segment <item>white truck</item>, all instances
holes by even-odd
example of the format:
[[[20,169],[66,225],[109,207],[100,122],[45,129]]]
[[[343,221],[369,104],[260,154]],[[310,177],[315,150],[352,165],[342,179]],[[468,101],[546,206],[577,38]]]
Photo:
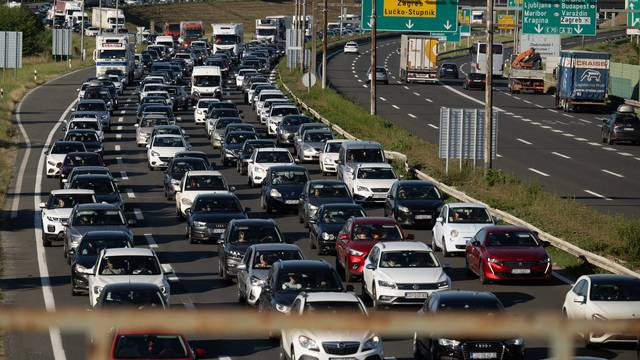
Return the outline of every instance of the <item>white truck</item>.
[[[106,74],[107,70],[117,70],[122,72],[128,79],[129,84],[133,83],[134,79],[135,65],[135,37],[128,35],[102,35],[96,37],[96,48],[93,55],[93,58],[96,64],[96,76],[98,77]]]
[[[196,102],[201,98],[216,98],[220,99],[222,96],[222,73],[220,67],[216,66],[195,66],[192,72],[191,79],[192,83],[191,94],[193,101]]]
[[[125,26],[125,18],[123,10],[119,9],[109,8],[102,8],[94,7],[92,11],[92,26],[96,27],[100,29],[115,29],[117,25],[117,27],[121,28]]]
[[[400,76],[403,81],[407,83],[412,82],[436,82],[438,79],[437,50],[437,46],[439,39],[433,37],[421,35],[408,35],[404,34],[401,36],[400,69]]]
[[[231,50],[235,56],[239,58],[243,48],[243,41],[244,33],[243,24],[239,23],[226,23],[222,24],[211,24],[212,28],[212,39],[214,50],[214,52],[220,49],[225,50]]]
[[[292,16],[268,16],[262,19],[256,19],[256,39],[267,41],[277,44],[280,49],[284,47],[286,40],[286,29],[291,28]]]

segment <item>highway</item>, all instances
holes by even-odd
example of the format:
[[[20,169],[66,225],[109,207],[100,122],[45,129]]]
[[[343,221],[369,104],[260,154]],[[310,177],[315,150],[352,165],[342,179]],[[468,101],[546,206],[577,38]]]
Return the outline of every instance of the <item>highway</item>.
[[[523,179],[532,179],[560,196],[574,199],[604,212],[636,217],[640,214],[640,188],[636,185],[640,175],[640,147],[620,144],[609,146],[601,142],[600,129],[602,121],[608,113],[563,113],[553,107],[555,98],[551,95],[521,94],[512,95],[508,92],[505,80],[494,81],[494,107],[498,112],[498,157],[494,163],[495,167],[514,174]],[[378,84],[378,113],[429,142],[438,144],[439,107],[484,108],[484,92],[462,90],[462,78],[470,70],[470,56],[457,57],[445,61],[457,63],[461,70],[460,80],[446,80],[439,84],[402,84],[399,80],[399,37],[379,41],[378,64],[385,66],[391,75],[389,85]],[[369,89],[366,83],[366,73],[370,63],[369,45],[360,46],[360,55],[338,53],[330,59],[328,66],[328,81],[337,91],[365,108],[369,109]],[[613,32],[600,34],[596,38],[585,41],[600,41],[621,34]],[[563,39],[563,46],[579,44],[580,39]]]
[[[23,127],[30,146],[29,156],[25,160],[26,148],[21,149],[16,160],[17,175],[9,193],[9,203],[17,199],[15,217],[8,222],[3,235],[4,273],[0,281],[4,303],[50,309],[73,306],[81,316],[89,307],[87,296],[71,296],[70,270],[62,254],[62,246],[43,248],[39,234],[40,220],[37,205],[52,190],[58,188],[58,180],[44,177],[43,147],[62,136],[59,120],[67,116],[76,97],[76,89],[95,70],[86,69],[54,81],[33,91],[23,102],[17,112],[16,119]],[[150,172],[147,168],[145,150],[135,145],[135,111],[137,94],[130,87],[121,99],[122,108],[114,113],[112,131],[106,134],[105,157],[112,172],[120,177],[119,186],[125,200],[127,217],[139,220],[134,229],[136,246],[154,248],[163,264],[169,264],[175,271],[172,281],[172,307],[193,310],[210,307],[237,307],[236,285],[222,282],[217,275],[217,246],[213,244],[190,244],[185,238],[184,222],[176,218],[173,201],[166,201],[163,196],[161,171]],[[559,311],[568,287],[567,283],[555,278],[551,284],[511,283],[484,285],[467,275],[462,257],[440,259],[451,267],[447,270],[455,289],[469,289],[495,292],[510,312]],[[435,119],[427,116],[425,110],[465,103],[473,104],[472,100],[440,90],[444,95],[435,97],[438,87],[412,86],[407,90],[400,85],[381,86],[381,112],[388,117],[398,112],[389,109],[392,104],[398,105],[403,112],[421,115],[416,119],[399,116],[393,118],[404,126],[415,127],[421,136],[433,140],[434,132],[425,124],[436,124]],[[5,358],[18,359],[85,359],[86,349],[85,337],[79,335],[61,334],[54,330],[47,334],[5,334]],[[197,346],[205,348],[210,359],[278,359],[278,343],[262,338],[221,337],[213,338],[191,336]],[[508,140],[508,134],[522,126],[518,120],[507,120],[507,115],[501,115],[510,126],[502,129],[500,166],[516,166],[519,159],[530,159],[528,166],[541,168],[559,178],[559,170],[576,160],[551,168],[542,167],[544,159],[532,155],[543,154],[544,131],[531,126],[522,136],[536,143],[528,147]],[[248,188],[246,178],[238,175],[234,169],[221,169],[229,185],[236,187],[243,206],[252,207],[251,217],[266,217],[259,205],[259,189]],[[309,248],[307,231],[298,222],[297,214],[273,215],[288,241],[298,244],[308,258],[317,258]],[[219,167],[218,151],[213,150],[202,128],[194,125],[192,112],[178,114],[194,149],[206,151]],[[403,359],[411,358],[411,341],[408,337],[400,339],[385,339],[385,357]],[[635,358],[635,351],[625,349],[585,350],[578,342],[579,354],[624,359]],[[505,104],[506,96],[498,92],[498,105],[509,111],[525,112],[535,119],[535,112],[542,112],[546,117],[549,111]],[[540,359],[548,356],[545,343],[527,342],[527,359]],[[395,45],[393,41],[383,43],[382,57],[388,57],[389,67],[394,68]],[[586,137],[590,130],[597,131],[595,117],[588,116],[591,125],[571,131]],[[581,151],[577,141],[569,139],[563,152],[573,156]],[[418,240],[431,243],[430,230],[410,229]],[[620,156],[621,162],[627,161],[625,157],[598,149],[587,157],[598,158]],[[241,105],[245,121],[255,123],[257,119],[249,106]],[[591,167],[576,175],[575,183],[597,173]],[[225,98],[238,101],[242,98],[236,89],[226,89]],[[331,75],[332,82],[337,85],[340,78],[347,80],[348,69]],[[331,64],[334,71],[341,62],[354,60],[339,55]],[[356,81],[345,89],[354,96],[360,93]],[[316,164],[307,164],[315,179],[321,177]],[[369,215],[383,215],[380,208],[367,208]],[[356,62],[358,75],[365,62],[362,57]],[[321,257],[333,265],[334,256]],[[632,173],[624,169],[629,178],[618,181],[631,181]],[[355,282],[356,293],[361,294],[361,287]],[[25,172],[20,171],[24,158]],[[611,204],[623,203],[616,198]],[[403,311],[416,311],[416,308],[407,308]],[[422,104],[428,97],[432,102]],[[594,187],[595,191],[609,193]]]

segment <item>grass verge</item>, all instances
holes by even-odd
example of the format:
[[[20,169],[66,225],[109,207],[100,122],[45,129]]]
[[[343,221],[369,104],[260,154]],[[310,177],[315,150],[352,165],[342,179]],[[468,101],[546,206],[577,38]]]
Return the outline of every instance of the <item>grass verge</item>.
[[[609,52],[611,55],[611,61],[614,62],[630,64],[635,65],[639,65],[640,50],[637,44],[632,43],[629,37],[618,40],[609,42],[598,42],[585,45],[585,50],[601,52]]]

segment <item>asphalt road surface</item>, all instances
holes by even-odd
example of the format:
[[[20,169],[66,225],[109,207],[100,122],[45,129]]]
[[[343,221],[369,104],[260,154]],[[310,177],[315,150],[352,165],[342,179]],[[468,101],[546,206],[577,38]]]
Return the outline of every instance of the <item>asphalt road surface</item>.
[[[533,179],[560,196],[572,198],[604,212],[636,217],[640,215],[640,187],[637,182],[640,177],[640,147],[626,144],[608,145],[601,142],[601,122],[611,112],[595,113],[564,113],[554,108],[554,95],[539,95],[530,93],[510,94],[505,80],[494,81],[494,107],[498,112],[498,156],[493,165],[526,179]],[[378,65],[384,65],[391,75],[389,85],[377,84],[378,114],[432,143],[438,143],[439,107],[472,108],[484,108],[484,91],[462,89],[462,77],[470,71],[471,56],[466,56],[445,60],[459,64],[461,72],[459,80],[446,80],[438,84],[401,84],[399,76],[399,38],[379,41]],[[328,80],[336,90],[364,107],[369,108],[370,90],[366,82],[366,73],[370,65],[369,44],[360,46],[361,55],[339,53],[332,57],[328,65]],[[586,38],[586,42],[621,36],[619,32],[599,34],[597,38]],[[581,42],[578,38],[563,39],[563,46],[576,45]]]
[[[36,232],[40,225],[38,203],[52,190],[58,188],[58,180],[46,178],[41,154],[44,146],[63,135],[58,126],[76,97],[76,89],[94,70],[86,69],[52,82],[35,90],[24,101],[17,114],[29,140],[30,148],[25,164],[24,177],[20,171],[10,190],[9,203],[16,199],[15,216],[8,222],[3,235],[4,257],[4,273],[0,282],[4,303],[52,309],[73,306],[81,316],[89,307],[87,296],[71,296],[70,270],[63,257],[61,246],[44,248]],[[176,218],[173,201],[166,201],[163,196],[161,171],[150,172],[147,168],[145,150],[135,145],[135,94],[129,88],[121,100],[122,108],[114,113],[112,131],[106,134],[105,156],[112,173],[121,176],[119,186],[125,200],[127,217],[139,219],[134,229],[136,246],[155,248],[163,264],[170,264],[176,273],[172,283],[172,307],[193,310],[210,307],[238,307],[235,284],[229,284],[219,280],[217,248],[214,244],[191,244],[185,239],[184,222]],[[569,284],[555,278],[551,284],[541,285],[533,283],[481,285],[478,279],[467,277],[462,257],[441,259],[451,266],[448,272],[452,279],[454,288],[493,291],[511,312],[559,311]],[[48,334],[6,334],[4,348],[8,359],[85,359],[87,346],[83,336],[52,331]],[[278,344],[263,338],[248,339],[236,336],[216,338],[192,336],[198,346],[206,349],[208,359],[278,359]],[[273,215],[288,240],[300,246],[307,257],[318,258],[309,250],[308,233],[299,223],[296,214]],[[253,208],[252,217],[265,217],[259,206],[259,190],[248,188],[246,178],[238,175],[234,169],[222,169],[229,185],[238,187],[236,192],[244,205]],[[220,166],[218,151],[213,150],[202,128],[194,125],[191,112],[178,114],[194,149],[204,151]],[[385,355],[389,358],[405,359],[411,357],[411,341],[407,338],[384,340]],[[611,358],[633,358],[635,351],[608,348],[596,351],[578,350],[582,353]],[[548,356],[545,342],[527,342],[527,358],[538,359]],[[430,230],[411,229],[418,240],[430,243]],[[255,122],[255,117],[249,106],[241,105],[247,122]],[[240,94],[235,90],[226,90],[225,98],[240,101]],[[22,148],[15,163],[18,171],[21,167],[26,151]],[[316,164],[308,164],[314,178],[321,177]],[[382,215],[381,208],[367,208],[369,214]],[[421,98],[407,98],[401,105],[409,102],[418,103]],[[321,257],[333,264],[333,255]],[[402,311],[416,311],[416,308],[403,308]],[[383,49],[392,50],[394,46],[388,45]],[[362,289],[355,284],[358,295]]]

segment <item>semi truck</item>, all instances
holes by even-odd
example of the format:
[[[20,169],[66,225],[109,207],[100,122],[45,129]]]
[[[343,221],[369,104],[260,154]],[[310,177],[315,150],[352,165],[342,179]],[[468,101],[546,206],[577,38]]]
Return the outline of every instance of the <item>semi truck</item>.
[[[186,48],[190,45],[192,41],[200,39],[204,36],[204,30],[202,21],[182,21],[180,23],[179,42],[182,48]]]
[[[180,23],[165,23],[163,27],[163,35],[168,36],[172,36],[175,42],[176,41],[177,41],[180,35]]]
[[[231,50],[236,57],[239,57],[243,47],[243,41],[244,35],[243,24],[239,23],[229,23],[225,24],[211,24],[212,28],[212,40],[214,51],[221,50]]]
[[[574,111],[579,107],[599,107],[608,105],[608,86],[609,76],[610,54],[602,52],[578,51],[568,50],[560,52],[560,60],[556,74],[557,78],[557,82],[555,102],[556,107],[566,112]]]
[[[430,36],[418,35],[412,35],[404,34],[401,36],[400,61],[400,76],[401,80],[407,83],[414,82],[435,82],[438,80],[437,71],[437,47],[439,39]]]
[[[542,62],[542,57],[532,48],[531,48],[516,55],[511,62],[508,79],[508,87],[511,93],[518,93],[524,90],[539,93],[543,93],[545,84],[545,73]]]
[[[124,10],[112,8],[93,8],[92,13],[92,26],[96,27],[100,29],[115,29],[117,25],[117,27],[121,28],[125,26],[125,17],[123,11]]]
[[[286,30],[291,27],[292,18],[289,16],[268,16],[262,19],[256,19],[256,40],[262,40],[274,43],[280,47],[284,47],[286,39]]]
[[[101,35],[96,37],[96,48],[94,51],[93,58],[96,64],[96,76],[98,77],[106,74],[108,70],[114,70],[122,73],[123,76],[127,77],[129,85],[133,82],[134,78],[135,64],[135,37],[131,35]]]

